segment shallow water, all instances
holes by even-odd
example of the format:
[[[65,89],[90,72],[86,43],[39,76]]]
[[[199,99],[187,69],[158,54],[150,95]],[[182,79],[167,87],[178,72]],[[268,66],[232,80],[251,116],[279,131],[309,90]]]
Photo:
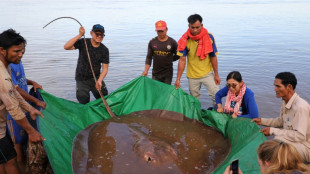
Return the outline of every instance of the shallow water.
[[[85,27],[86,31],[90,30],[93,24],[99,23],[106,27],[106,36],[102,42],[110,49],[110,65],[108,75],[105,80],[110,93],[129,81],[141,75],[143,71],[148,41],[155,36],[154,24],[158,19],[166,20],[169,29],[168,35],[178,40],[187,28],[187,18],[190,14],[197,13],[201,14],[204,20],[203,25],[214,35],[219,52],[219,73],[222,81],[220,87],[224,87],[226,75],[233,70],[239,70],[242,74],[245,82],[254,92],[261,117],[278,117],[281,100],[276,98],[273,89],[274,76],[280,71],[290,71],[295,73],[298,79],[297,93],[310,102],[309,88],[310,80],[309,70],[310,60],[310,36],[309,32],[310,24],[310,2],[306,0],[237,0],[233,1],[223,0],[196,0],[190,1],[180,0],[176,1],[172,0],[137,0],[127,1],[123,0],[111,1],[105,0],[101,1],[95,0],[86,1],[78,0],[47,0],[43,2],[39,0],[26,1],[18,0],[1,0],[0,3],[2,15],[0,31],[10,28],[14,28],[28,40],[27,50],[23,60],[27,77],[43,85],[44,90],[56,96],[70,100],[75,101],[75,82],[74,77],[78,51],[65,51],[63,46],[67,40],[78,34],[79,24],[69,19],[63,19],[55,22],[44,29],[41,28],[52,20],[62,16],[69,16],[78,19]],[[201,100],[203,108],[207,108],[212,104],[203,86]],[[184,72],[181,81],[182,88],[188,92],[187,80]],[[173,84],[175,80],[177,63],[175,62]],[[89,32],[85,36],[90,37]]]
[[[91,125],[79,133],[74,140],[72,164],[74,173],[146,173],[150,174],[161,173],[176,173],[184,174],[189,173],[193,174],[198,173],[209,173],[215,169],[226,157],[230,151],[230,146],[228,140],[224,138],[221,133],[212,128],[188,119],[181,121],[175,121],[163,118],[151,117],[150,115],[132,114],[120,117],[120,121],[111,119],[96,123]]]

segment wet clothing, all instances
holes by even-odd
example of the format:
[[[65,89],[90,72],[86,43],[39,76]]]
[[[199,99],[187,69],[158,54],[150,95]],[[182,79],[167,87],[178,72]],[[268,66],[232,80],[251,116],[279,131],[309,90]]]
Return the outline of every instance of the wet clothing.
[[[83,81],[88,80],[93,78],[92,72],[90,66],[88,59],[87,51],[86,51],[84,39],[79,39],[74,45],[75,49],[79,49],[79,56],[76,69],[75,80],[79,81]],[[86,41],[91,61],[96,78],[98,78],[100,74],[102,65],[100,64],[109,64],[109,51],[107,47],[101,43],[99,47],[93,47],[91,43],[91,39],[86,39]]]
[[[276,118],[261,118],[261,124],[267,126],[271,126],[270,130],[270,134],[275,136],[274,138],[284,141],[293,145],[297,150],[305,161],[310,162],[310,107],[308,103],[304,99],[300,98],[296,91],[287,104],[283,100],[281,107],[280,116]]]
[[[162,42],[158,40],[158,37],[156,37],[151,40],[150,41],[148,45],[148,50],[146,58],[145,64],[151,65],[153,60],[152,78],[165,83],[164,81],[168,82],[170,81],[171,82],[167,84],[171,84],[173,73],[173,61],[179,60],[179,56],[176,55],[177,51],[177,42],[172,38],[168,36],[167,40]],[[159,80],[162,79],[166,79],[167,77],[167,80]],[[171,80],[168,79],[171,78]]]
[[[172,80],[172,76],[152,76],[152,79],[165,83],[171,85]]]
[[[85,47],[85,43],[84,39],[79,39],[74,45],[75,49],[79,49],[79,56],[76,71],[75,77],[76,83],[76,96],[79,102],[80,103],[85,104],[89,102],[90,100],[90,95],[89,93],[91,90],[96,99],[101,97],[95,87],[95,82],[93,77],[92,72],[88,58],[87,52]],[[93,47],[91,43],[91,39],[86,39],[86,41],[92,65],[95,75],[98,80],[99,77],[101,72],[102,64],[109,64],[109,51],[107,47],[101,43],[100,43],[99,47]],[[108,94],[107,88],[104,82],[102,82],[102,88],[101,90],[104,96]]]
[[[90,91],[91,91],[96,99],[100,98],[101,97],[95,86],[95,82],[93,78],[92,79],[83,81],[76,81],[76,96],[79,102],[79,103],[84,104],[88,103],[90,100]],[[104,96],[106,96],[108,93],[108,91],[104,82],[103,80],[102,82],[102,86],[101,91]]]
[[[7,129],[11,137],[14,144],[19,144],[28,142],[27,141],[27,135],[24,129],[16,123],[14,119],[12,118],[10,114],[8,114],[7,119],[7,125],[6,123]],[[12,63],[10,64],[11,72],[11,78],[14,85],[17,86],[22,89],[28,93],[27,79],[26,78],[22,61],[18,64],[14,64]]]
[[[16,157],[17,155],[17,154],[14,148],[14,145],[9,135],[7,133],[6,136],[0,139],[0,164],[3,164]]]
[[[31,105],[27,103],[17,91],[14,86],[11,79],[10,72],[11,72],[10,67],[5,67],[1,60],[0,63],[0,138],[3,138],[6,134],[6,126],[5,126],[7,119],[7,113],[11,113],[10,114],[14,120],[19,120],[24,118],[25,116],[25,112],[27,112],[31,110]]]
[[[245,93],[243,97],[240,109],[241,115],[238,115],[238,117],[242,117],[253,118],[258,118],[259,116],[259,114],[257,106],[255,99],[254,94],[249,88],[246,88]],[[220,103],[222,104],[222,103],[221,99],[226,96],[229,90],[227,86],[225,86],[225,87],[218,91],[215,96],[216,105]]]

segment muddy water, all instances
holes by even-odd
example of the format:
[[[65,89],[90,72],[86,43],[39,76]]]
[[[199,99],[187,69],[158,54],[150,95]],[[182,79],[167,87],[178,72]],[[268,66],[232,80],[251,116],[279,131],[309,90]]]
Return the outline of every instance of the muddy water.
[[[72,160],[74,173],[133,173],[137,174],[142,173],[146,173],[150,174],[154,173],[189,173],[193,174],[198,173],[209,173],[213,170],[223,161],[230,151],[230,146],[228,141],[217,131],[200,123],[195,123],[191,120],[175,121],[167,119],[153,117],[146,114],[142,115],[133,114],[125,116],[122,116],[120,120],[108,120],[96,123],[91,125],[79,133],[75,139]]]

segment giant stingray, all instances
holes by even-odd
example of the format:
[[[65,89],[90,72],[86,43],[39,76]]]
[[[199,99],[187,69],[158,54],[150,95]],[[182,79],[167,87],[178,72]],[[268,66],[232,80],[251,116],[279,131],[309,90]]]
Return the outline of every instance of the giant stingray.
[[[189,173],[193,174],[200,173],[210,173],[223,162],[230,151],[230,143],[220,132],[195,120],[191,120],[179,113],[161,110],[151,110],[135,112],[125,116],[121,116],[120,119],[112,119],[94,123],[78,133],[74,140],[72,155],[72,164],[73,172],[78,174],[83,173],[102,173],[106,174],[113,173],[117,174],[124,173],[136,173],[134,174],[145,173],[149,174],[156,173],[174,173],[178,174]]]

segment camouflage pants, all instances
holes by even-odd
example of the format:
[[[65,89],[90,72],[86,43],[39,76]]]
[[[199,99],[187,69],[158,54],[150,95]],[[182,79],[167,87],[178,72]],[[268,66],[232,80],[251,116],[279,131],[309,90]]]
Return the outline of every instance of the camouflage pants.
[[[46,153],[44,148],[43,147],[42,143],[28,143],[27,152],[26,173],[29,174],[53,174],[53,171],[51,167]]]

